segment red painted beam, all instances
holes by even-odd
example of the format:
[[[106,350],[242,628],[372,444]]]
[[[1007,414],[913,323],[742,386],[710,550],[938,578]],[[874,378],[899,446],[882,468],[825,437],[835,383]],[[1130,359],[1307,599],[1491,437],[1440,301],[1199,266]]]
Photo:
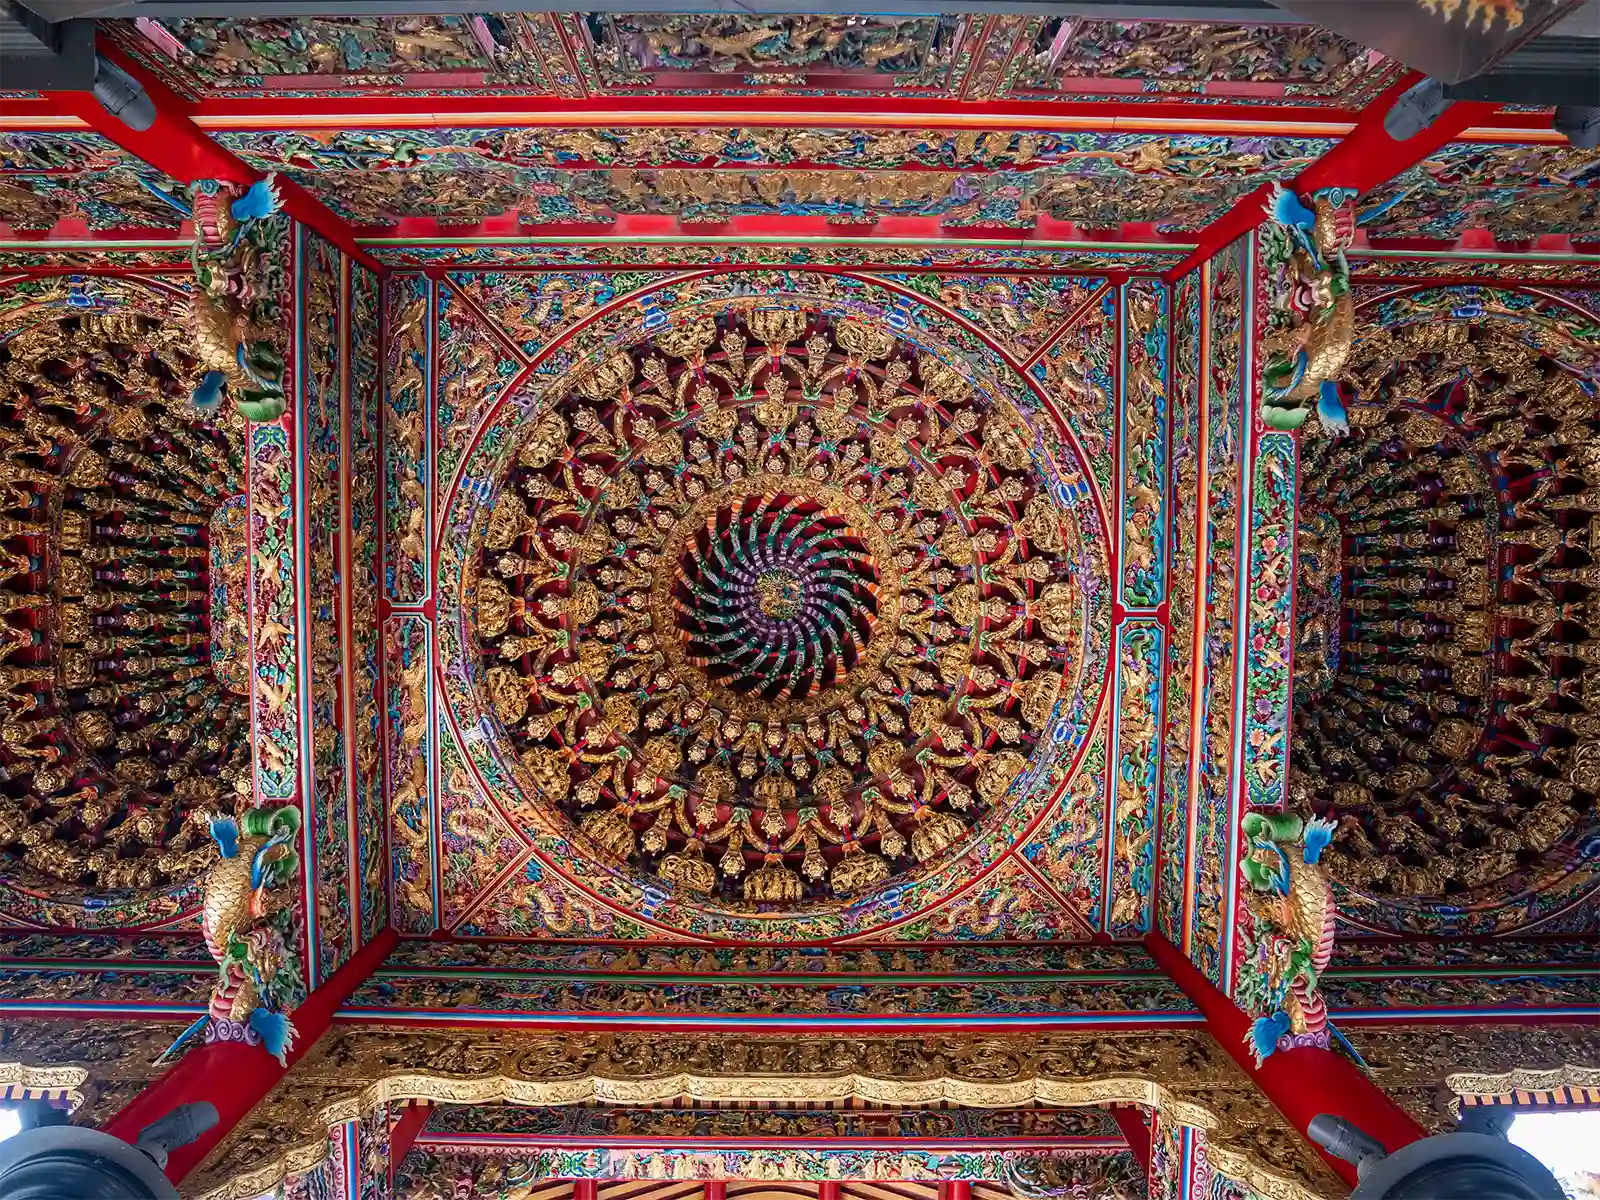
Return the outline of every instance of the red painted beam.
[[[1151,1145],[1150,1130],[1138,1108],[1128,1105],[1117,1105],[1112,1107],[1111,1111],[1137,1163],[1148,1181],[1150,1173]]]
[[[402,1115],[390,1132],[388,1173],[389,1193],[393,1195],[399,1166],[408,1154],[432,1113],[432,1106],[425,1103],[414,1103],[403,1110]]]
[[[1347,187],[1362,193],[1416,165],[1469,128],[1492,117],[1499,105],[1480,102],[1457,102],[1451,105],[1430,128],[1403,142],[1392,139],[1382,126],[1385,117],[1397,99],[1423,76],[1410,71],[1364,109],[1354,128],[1323,156],[1308,167],[1288,186],[1302,194],[1326,187]],[[1177,266],[1162,276],[1171,283],[1261,224],[1266,218],[1265,204],[1274,187],[1268,183],[1240,200],[1226,213],[1200,232],[1195,250]]]
[[[1246,1043],[1252,1020],[1194,966],[1190,959],[1159,934],[1146,935],[1145,945],[1154,959],[1205,1015],[1210,1032],[1265,1096],[1303,1137],[1312,1119],[1324,1112],[1350,1121],[1381,1142],[1390,1153],[1426,1136],[1425,1131],[1349,1060],[1338,1053],[1307,1047],[1275,1052],[1258,1067]],[[1324,1153],[1317,1147],[1318,1152],[1350,1186],[1357,1184],[1354,1166]]]
[[[825,1180],[818,1183],[818,1200],[841,1200],[842,1194],[842,1188],[840,1182],[835,1180]]]
[[[218,1124],[194,1144],[174,1150],[165,1169],[169,1179],[178,1184],[253,1109],[329,1028],[335,1012],[386,957],[398,940],[397,932],[387,927],[317,988],[293,1013],[297,1036],[294,1049],[287,1056],[288,1068],[282,1067],[262,1048],[227,1042],[208,1043],[188,1052],[173,1068],[147,1087],[106,1124],[105,1131],[132,1144],[145,1127],[185,1102],[208,1101],[218,1109]]]
[[[707,1181],[704,1185],[704,1200],[726,1200],[726,1192],[727,1186],[726,1181]]]
[[[260,128],[263,124],[299,130],[451,125],[573,128],[631,126],[682,127],[802,126],[816,128],[912,127],[934,129],[984,128],[1006,130],[1072,129],[1179,134],[1234,133],[1244,136],[1334,136],[1360,118],[1360,109],[1313,105],[1264,106],[1245,97],[1198,106],[1180,95],[1149,103],[1123,96],[1092,99],[1069,95],[1052,97],[1046,106],[1032,100],[967,101],[904,96],[673,95],[670,106],[631,96],[593,96],[578,102],[563,97],[466,94],[454,96],[399,96],[375,92],[360,96],[318,96],[204,97],[189,110],[206,128]],[[1547,113],[1497,113],[1490,124],[1494,130],[1530,134],[1552,141]],[[0,110],[22,117],[30,113],[27,101],[5,101]]]
[[[598,1182],[594,1179],[579,1179],[574,1181],[573,1200],[597,1200],[598,1194]]]
[[[1261,106],[1246,99],[1197,106],[1181,98],[1148,103],[1125,97],[1103,98],[1053,97],[1046,106],[1033,101],[968,101],[922,97],[902,97],[673,95],[669,106],[634,96],[593,96],[577,102],[563,97],[466,94],[455,96],[398,96],[374,93],[362,96],[207,97],[191,110],[211,128],[258,127],[265,120],[293,129],[370,127],[384,125],[543,126],[567,128],[631,126],[688,127],[798,126],[847,129],[894,126],[940,129],[971,128],[978,119],[984,128],[1023,130],[1056,128],[1069,121],[1082,128],[1124,132],[1135,129],[1174,133],[1212,132],[1219,125],[1249,125],[1245,133],[1264,133],[1263,124],[1292,126],[1287,136],[1314,135],[1330,126],[1350,125],[1359,115],[1359,110],[1313,105]],[[1549,118],[1508,116],[1495,120],[1495,128],[1522,127],[1549,130]]]
[[[105,110],[89,91],[46,92],[46,98],[58,115],[74,116],[123,149],[183,184],[208,179],[248,186],[265,176],[216,142],[193,122],[189,105],[148,72],[110,47],[102,45],[100,52],[113,59],[145,87],[156,108],[156,119],[149,129],[138,132]],[[337,246],[344,253],[375,272],[382,269],[378,261],[358,246],[353,231],[345,222],[303,188],[289,179],[280,178],[277,184],[285,213]]]

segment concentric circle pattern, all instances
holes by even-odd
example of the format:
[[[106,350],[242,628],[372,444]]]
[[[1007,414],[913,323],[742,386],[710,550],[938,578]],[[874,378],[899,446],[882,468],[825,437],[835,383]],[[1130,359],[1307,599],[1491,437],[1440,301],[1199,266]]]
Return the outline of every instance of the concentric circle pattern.
[[[1072,572],[1080,544],[1033,463],[1033,436],[1012,409],[981,394],[963,371],[898,339],[886,326],[747,301],[679,315],[646,339],[608,354],[526,409],[472,532],[466,610],[483,690],[510,742],[502,759],[517,795],[538,798],[540,827],[564,828],[576,853],[639,881],[646,890],[748,914],[853,900],[946,859],[1007,810],[1005,798],[1042,743],[1054,706],[1080,665],[1087,609]]]
[[[687,660],[703,670],[714,684],[767,701],[803,700],[842,681],[863,659],[878,616],[878,567],[866,536],[817,502],[786,494],[750,496],[720,509],[691,539],[681,553],[673,599]]]

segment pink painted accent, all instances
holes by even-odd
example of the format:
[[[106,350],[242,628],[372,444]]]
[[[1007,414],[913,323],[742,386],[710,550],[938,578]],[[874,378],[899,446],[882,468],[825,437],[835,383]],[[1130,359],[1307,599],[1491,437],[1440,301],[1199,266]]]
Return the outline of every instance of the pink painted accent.
[[[156,20],[146,17],[138,17],[135,22],[136,27],[143,36],[160,50],[175,60],[182,62],[187,58],[192,57],[181,42]]]
[[[473,16],[468,20],[475,40],[487,58],[493,59],[496,49],[495,43],[486,23],[481,16]]]

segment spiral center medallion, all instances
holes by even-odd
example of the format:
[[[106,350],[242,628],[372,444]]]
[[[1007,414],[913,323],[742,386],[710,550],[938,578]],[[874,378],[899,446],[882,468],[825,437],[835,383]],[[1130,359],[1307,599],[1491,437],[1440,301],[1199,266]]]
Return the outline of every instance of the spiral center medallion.
[[[778,619],[787,619],[793,616],[801,605],[804,595],[804,586],[802,581],[788,570],[778,569],[764,572],[757,578],[757,594],[762,611],[768,616]]]
[[[840,682],[862,661],[879,613],[879,569],[868,538],[840,515],[813,499],[782,493],[746,496],[723,505],[690,536],[680,555],[673,600],[686,658],[706,672],[715,684],[768,702],[805,699]]]

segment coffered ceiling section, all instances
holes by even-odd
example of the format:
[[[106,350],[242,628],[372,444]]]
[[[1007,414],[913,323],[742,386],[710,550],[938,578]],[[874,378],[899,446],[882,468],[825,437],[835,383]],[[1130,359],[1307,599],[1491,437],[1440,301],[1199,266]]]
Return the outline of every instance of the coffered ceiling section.
[[[1012,128],[879,130],[787,127],[622,128],[417,126],[406,128],[218,131],[217,139],[258,169],[279,171],[312,190],[340,215],[358,226],[382,226],[413,217],[466,226],[509,215],[524,224],[608,224],[629,216],[666,215],[687,223],[714,224],[739,216],[823,217],[835,225],[870,224],[889,218],[933,218],[949,228],[1033,228],[1053,221],[1101,231],[1139,223],[1164,234],[1196,231],[1267,181],[1291,178],[1333,145],[1328,138],[1038,131]]]
[[[892,96],[969,100],[1156,99],[1183,97],[1207,102],[1248,101],[1357,108],[1395,77],[1397,68],[1377,54],[1328,32],[1304,26],[1202,24],[1002,15],[873,16],[616,13],[486,14],[233,20],[168,18],[109,22],[121,42],[191,98],[342,93],[386,96],[487,94],[584,98],[745,94]]]

